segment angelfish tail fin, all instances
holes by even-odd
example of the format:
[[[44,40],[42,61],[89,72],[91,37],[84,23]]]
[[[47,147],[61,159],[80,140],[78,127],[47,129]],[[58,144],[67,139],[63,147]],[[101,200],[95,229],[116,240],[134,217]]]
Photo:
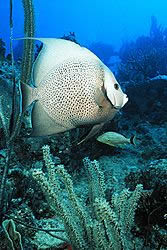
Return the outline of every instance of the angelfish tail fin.
[[[34,92],[36,88],[30,86],[24,83],[21,84],[22,98],[22,107],[23,113],[36,99],[34,93]]]
[[[130,142],[132,145],[136,145],[136,136],[134,135],[132,135],[130,139]]]

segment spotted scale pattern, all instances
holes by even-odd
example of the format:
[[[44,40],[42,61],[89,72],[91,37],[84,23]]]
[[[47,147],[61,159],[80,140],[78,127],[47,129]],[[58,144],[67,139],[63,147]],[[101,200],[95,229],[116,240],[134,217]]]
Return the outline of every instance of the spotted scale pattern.
[[[96,119],[101,119],[103,115],[102,111],[97,104],[95,99],[97,88],[101,89],[103,85],[104,74],[102,66],[99,62],[92,62],[88,60],[82,61],[74,58],[64,63],[58,67],[53,68],[41,82],[38,88],[38,99],[49,116],[57,123],[61,124],[65,127],[74,127],[85,124],[89,123],[94,123]]]

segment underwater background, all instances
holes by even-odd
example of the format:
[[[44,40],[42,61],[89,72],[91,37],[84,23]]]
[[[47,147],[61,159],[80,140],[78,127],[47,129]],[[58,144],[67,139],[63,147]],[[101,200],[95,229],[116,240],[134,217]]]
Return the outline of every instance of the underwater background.
[[[82,249],[99,250],[167,249],[167,18],[166,14],[167,4],[166,0],[139,0],[82,1],[70,0],[55,1],[19,0],[1,1],[0,8],[1,17],[0,34],[0,249],[66,249],[78,250]],[[31,80],[32,66],[42,48],[40,42],[13,39],[27,37],[41,38],[61,38],[87,48],[95,54],[113,73],[129,100],[111,121],[106,122],[101,130],[93,137],[78,144],[91,131],[92,125],[82,126],[54,135],[38,137],[29,137],[32,128],[31,119],[31,111],[27,110],[22,116],[21,108],[22,102],[20,85],[24,82],[30,84]],[[116,132],[115,136],[124,135],[124,141],[117,141],[113,146],[98,141],[97,137],[108,132]],[[131,143],[133,138],[135,146]]]

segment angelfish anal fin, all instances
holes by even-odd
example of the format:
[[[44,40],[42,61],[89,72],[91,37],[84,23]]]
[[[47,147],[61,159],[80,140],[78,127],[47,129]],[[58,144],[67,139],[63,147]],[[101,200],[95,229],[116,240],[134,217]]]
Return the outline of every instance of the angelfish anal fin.
[[[77,144],[78,145],[79,145],[84,142],[88,140],[99,132],[102,127],[103,127],[104,123],[102,123],[94,125],[86,137]]]

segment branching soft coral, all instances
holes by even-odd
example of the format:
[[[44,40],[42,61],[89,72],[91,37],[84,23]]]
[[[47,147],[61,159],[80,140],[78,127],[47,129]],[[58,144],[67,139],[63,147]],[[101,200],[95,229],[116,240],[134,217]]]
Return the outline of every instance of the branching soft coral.
[[[137,185],[135,190],[132,193],[125,189],[119,194],[114,194],[111,201],[111,204],[106,200],[105,193],[104,175],[100,168],[98,161],[91,161],[87,158],[84,158],[83,162],[89,177],[89,198],[91,203],[89,207],[80,200],[75,191],[72,179],[65,169],[63,165],[55,166],[52,160],[52,155],[51,157],[49,146],[43,146],[43,155],[47,171],[46,175],[42,170],[34,170],[33,175],[34,178],[41,187],[47,199],[49,204],[54,210],[56,215],[62,219],[68,240],[71,244],[74,250],[81,249],[85,250],[89,249],[93,250],[97,249],[104,250],[109,250],[134,249],[136,245],[135,241],[132,238],[131,230],[134,225],[134,218],[138,202],[142,194],[143,189],[142,185]]]

